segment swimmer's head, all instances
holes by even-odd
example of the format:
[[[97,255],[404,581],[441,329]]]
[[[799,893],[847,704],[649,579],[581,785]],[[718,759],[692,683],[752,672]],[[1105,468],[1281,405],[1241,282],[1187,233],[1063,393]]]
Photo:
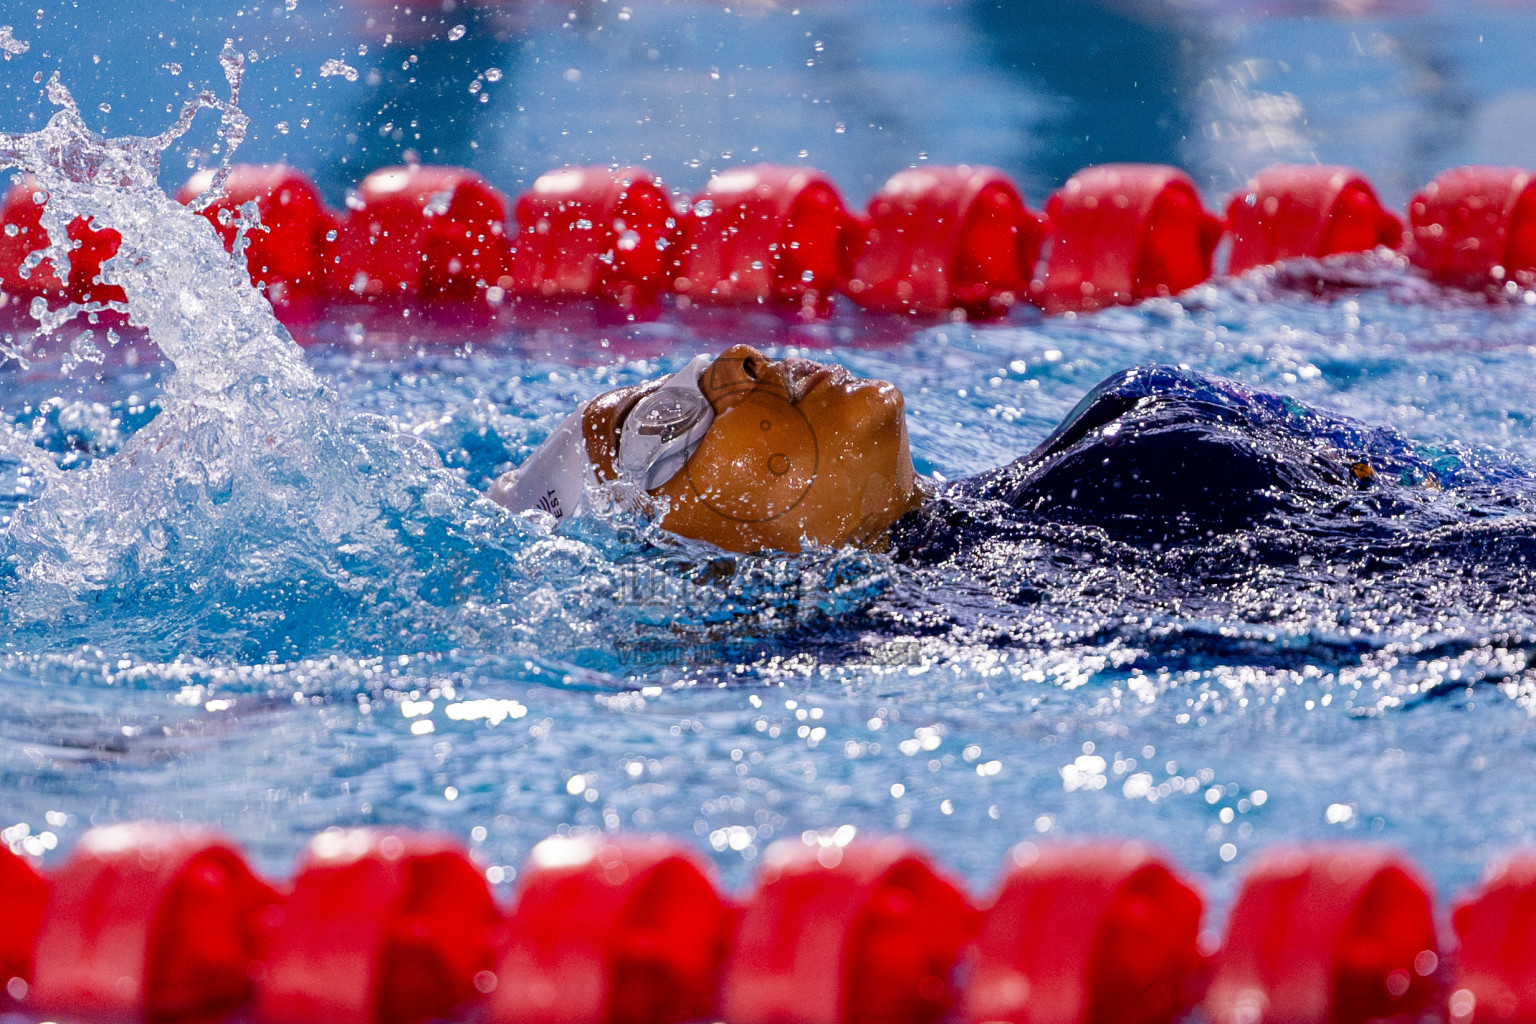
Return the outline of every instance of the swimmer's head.
[[[579,432],[573,418],[562,443],[555,437],[528,462],[555,463],[550,443],[583,462],[594,478],[637,487],[666,500],[663,528],[740,553],[768,549],[798,551],[803,541],[832,546],[878,546],[892,522],[919,502],[900,392],[890,383],[854,378],[841,368],[801,359],[770,360],[750,346],[736,345],[711,361],[698,360],[670,378],[603,394],[581,409]],[[514,508],[533,507],[544,485],[518,487],[515,473],[511,482],[498,482],[492,496]]]

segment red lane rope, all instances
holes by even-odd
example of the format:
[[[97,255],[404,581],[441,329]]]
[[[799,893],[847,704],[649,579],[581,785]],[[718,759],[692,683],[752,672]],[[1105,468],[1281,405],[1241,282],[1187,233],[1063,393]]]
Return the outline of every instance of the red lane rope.
[[[0,1011],[61,1015],[74,1022],[142,1020],[173,1024],[234,1018],[259,1024],[417,1024],[465,1014],[493,1024],[678,1024],[716,1019],[735,1024],[986,1024],[1172,1024],[1198,1004],[1212,1024],[1347,1024],[1421,1018],[1514,1023],[1536,1019],[1536,853],[1517,854],[1456,902],[1454,966],[1444,957],[1429,889],[1413,865],[1384,847],[1345,845],[1276,848],[1258,856],[1243,881],[1218,946],[1200,930],[1204,901],[1192,882],[1142,843],[1112,840],[1021,844],[1010,852],[992,894],[979,901],[905,838],[859,836],[851,828],[779,841],[764,852],[753,887],[738,899],[721,893],[703,856],[671,838],[619,834],[546,840],[531,852],[510,911],[502,912],[469,852],[448,836],[382,828],[329,830],[314,837],[290,882],[275,885],[257,877],[229,841],[199,826],[143,823],[90,829],[63,864],[46,873],[0,845]]]
[[[285,322],[311,324],[331,305],[439,305],[492,311],[511,304],[584,299],[617,308],[633,319],[654,315],[664,294],[679,307],[706,304],[771,306],[811,319],[827,314],[838,294],[871,311],[990,318],[1028,301],[1055,315],[1173,295],[1211,278],[1220,240],[1231,237],[1228,274],[1293,259],[1401,246],[1413,266],[1442,285],[1495,292],[1536,285],[1536,180],[1519,168],[1465,167],[1446,171],[1410,200],[1406,230],[1364,177],[1349,168],[1285,165],[1268,168],[1229,200],[1223,220],[1206,210],[1190,177],[1173,167],[1123,163],[1084,169],[1048,199],[1044,215],[1031,211],[1006,175],[986,167],[927,167],[899,172],[874,195],[862,216],[849,210],[832,181],[814,169],[761,165],[721,172],[681,210],[644,168],[573,167],[548,172],[513,203],[477,174],[458,168],[415,166],[379,170],[366,177],[340,213],[327,209],[310,179],[289,167],[237,165],[224,198],[203,212],[232,249],[243,204],[255,203],[263,226],[246,236],[246,264]],[[65,283],[36,251],[45,243],[39,217],[47,195],[25,180],[0,205],[0,289],[17,305],[39,297],[72,302],[122,300],[120,289],[101,283],[101,266],[121,244],[119,236],[78,219],[70,225],[71,271]],[[208,171],[189,180],[177,197],[190,203],[212,180]]]

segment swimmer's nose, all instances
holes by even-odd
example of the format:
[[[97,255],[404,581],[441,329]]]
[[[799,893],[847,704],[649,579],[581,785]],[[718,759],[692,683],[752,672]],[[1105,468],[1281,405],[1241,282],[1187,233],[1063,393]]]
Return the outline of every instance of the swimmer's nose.
[[[733,397],[738,397],[757,387],[759,377],[770,362],[760,351],[748,345],[738,344],[729,347],[719,355],[700,377],[700,388],[719,413],[723,404],[730,404]]]
[[[726,349],[714,362],[700,380],[706,395],[719,412],[722,404],[729,404],[732,397],[750,390],[765,389],[778,392],[793,403],[799,401],[819,377],[824,377],[829,368],[812,360],[796,357],[771,361],[752,346],[738,344]]]

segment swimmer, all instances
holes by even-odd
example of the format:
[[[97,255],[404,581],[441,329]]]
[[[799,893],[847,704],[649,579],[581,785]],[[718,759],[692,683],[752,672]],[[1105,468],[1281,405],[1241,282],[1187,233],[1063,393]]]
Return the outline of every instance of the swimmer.
[[[912,462],[901,393],[888,382],[855,378],[842,368],[797,358],[771,360],[752,347],[736,344],[712,360],[702,355],[668,378],[609,392],[580,405],[524,464],[495,481],[490,496],[513,511],[539,508],[561,519],[579,507],[589,487],[607,482],[631,499],[643,494],[666,500],[662,528],[733,552],[800,551],[802,544],[881,548],[892,523],[922,501]]]
[[[671,377],[603,394],[577,408],[525,464],[496,481],[491,497],[514,511],[539,507],[559,518],[577,509],[589,487],[606,482],[633,497],[666,498],[662,528],[733,552],[799,551],[804,543],[892,550],[900,558],[929,562],[951,559],[980,539],[1000,537],[1041,522],[1065,523],[1146,548],[1205,541],[1272,522],[1321,535],[1347,531],[1358,540],[1367,529],[1429,516],[1421,495],[1441,483],[1435,469],[1398,435],[1319,412],[1290,399],[1191,371],[1158,365],[1122,371],[1095,388],[1037,449],[1008,465],[944,485],[917,477],[912,464],[901,393],[888,382],[856,379],[841,368],[801,359],[772,360],[747,345],[735,345],[713,360],[701,355]]]

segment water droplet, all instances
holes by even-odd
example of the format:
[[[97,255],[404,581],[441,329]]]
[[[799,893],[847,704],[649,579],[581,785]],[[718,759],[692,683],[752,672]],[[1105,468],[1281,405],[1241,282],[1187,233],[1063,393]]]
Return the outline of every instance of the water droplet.
[[[355,82],[358,77],[358,70],[341,60],[332,58],[324,62],[320,69],[321,77],[343,76],[348,82]]]
[[[15,38],[11,25],[0,25],[0,52],[8,62],[14,56],[19,56],[31,50],[29,42]]]
[[[447,37],[450,42],[454,42],[463,38],[466,34],[467,30],[466,26],[462,24],[457,24],[449,32]]]

